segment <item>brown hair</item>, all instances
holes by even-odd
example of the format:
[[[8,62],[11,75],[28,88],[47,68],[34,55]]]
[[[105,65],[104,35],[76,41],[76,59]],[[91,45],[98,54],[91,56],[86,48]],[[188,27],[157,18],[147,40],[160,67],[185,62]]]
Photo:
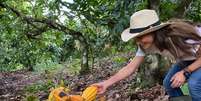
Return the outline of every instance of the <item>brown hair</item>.
[[[201,27],[201,23],[199,22],[193,22],[192,20],[186,19],[181,19],[173,18],[167,21],[170,22],[184,22],[189,24],[195,26]]]
[[[201,37],[196,33],[198,33],[195,28],[195,26],[189,24],[184,22],[178,21],[179,22],[175,22],[161,29],[154,32],[154,42],[156,46],[157,47],[158,47],[160,51],[164,51],[162,50],[167,49],[175,58],[180,59],[181,57],[178,52],[179,51],[181,51],[186,54],[192,56],[194,54],[191,49],[193,48],[195,44],[190,44],[186,43],[186,40],[189,39],[201,42]],[[196,43],[199,44],[201,43]]]

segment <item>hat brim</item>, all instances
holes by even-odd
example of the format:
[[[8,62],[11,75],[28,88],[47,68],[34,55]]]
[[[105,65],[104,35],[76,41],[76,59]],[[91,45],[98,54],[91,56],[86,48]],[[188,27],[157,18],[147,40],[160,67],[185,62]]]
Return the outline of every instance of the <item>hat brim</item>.
[[[144,35],[149,33],[160,29],[170,24],[171,23],[160,23],[162,24],[152,27],[150,27],[150,28],[143,31],[139,33],[130,33],[130,28],[125,29],[122,33],[121,35],[121,39],[125,42],[129,41],[130,39]]]

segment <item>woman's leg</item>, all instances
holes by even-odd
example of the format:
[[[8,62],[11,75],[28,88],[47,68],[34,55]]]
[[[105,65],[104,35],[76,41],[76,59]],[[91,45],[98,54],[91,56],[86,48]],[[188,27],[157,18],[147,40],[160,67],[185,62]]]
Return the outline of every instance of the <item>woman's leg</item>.
[[[193,72],[189,78],[188,83],[189,91],[193,101],[201,101],[201,68]]]
[[[179,87],[177,88],[172,88],[171,85],[171,81],[170,81],[172,76],[179,71],[182,70],[181,66],[178,65],[180,64],[176,64],[172,65],[172,66],[165,77],[163,81],[163,86],[164,86],[166,91],[170,97],[175,97],[184,95],[183,94],[183,93]]]

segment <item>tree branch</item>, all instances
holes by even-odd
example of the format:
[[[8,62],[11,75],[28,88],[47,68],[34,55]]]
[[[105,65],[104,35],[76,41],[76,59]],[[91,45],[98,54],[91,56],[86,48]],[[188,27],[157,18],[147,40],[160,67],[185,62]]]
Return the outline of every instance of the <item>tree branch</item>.
[[[174,17],[179,18],[183,18],[185,16],[186,12],[186,11],[191,3],[193,1],[191,0],[178,0],[178,5],[179,5],[175,10]]]
[[[147,7],[148,9],[152,9],[157,11],[159,13],[160,0],[148,0],[148,4]]]
[[[16,13],[16,16],[21,18],[21,19],[25,21],[29,24],[36,28],[41,30],[41,28],[38,28],[34,23],[36,22],[44,24],[53,29],[64,32],[64,33],[72,35],[74,38],[80,40],[82,43],[84,40],[81,41],[80,38],[78,37],[82,37],[81,39],[84,39],[85,39],[81,32],[78,32],[68,28],[67,27],[56,22],[52,20],[44,18],[42,19],[33,18],[28,16],[25,16],[17,10],[7,5],[2,3],[1,1],[0,3],[0,7],[5,8],[8,10],[11,10],[15,15]]]

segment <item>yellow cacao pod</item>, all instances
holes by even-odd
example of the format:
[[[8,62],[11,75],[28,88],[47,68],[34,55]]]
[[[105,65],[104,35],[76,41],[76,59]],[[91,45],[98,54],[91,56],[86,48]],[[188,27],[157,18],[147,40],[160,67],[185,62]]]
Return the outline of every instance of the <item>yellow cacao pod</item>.
[[[70,95],[70,99],[66,101],[84,101],[84,98],[82,96],[78,95]]]
[[[69,99],[69,95],[68,97],[67,95],[64,91],[65,88],[64,87],[61,87],[57,88],[51,91],[51,92],[48,98],[48,101],[65,101]]]
[[[96,86],[90,86],[86,88],[83,92],[82,96],[85,100],[86,101],[94,101],[96,99],[97,91],[98,90]]]
[[[53,95],[53,91],[51,91],[48,97],[48,101],[54,101]]]
[[[99,98],[99,101],[106,101],[106,98],[103,96]]]

